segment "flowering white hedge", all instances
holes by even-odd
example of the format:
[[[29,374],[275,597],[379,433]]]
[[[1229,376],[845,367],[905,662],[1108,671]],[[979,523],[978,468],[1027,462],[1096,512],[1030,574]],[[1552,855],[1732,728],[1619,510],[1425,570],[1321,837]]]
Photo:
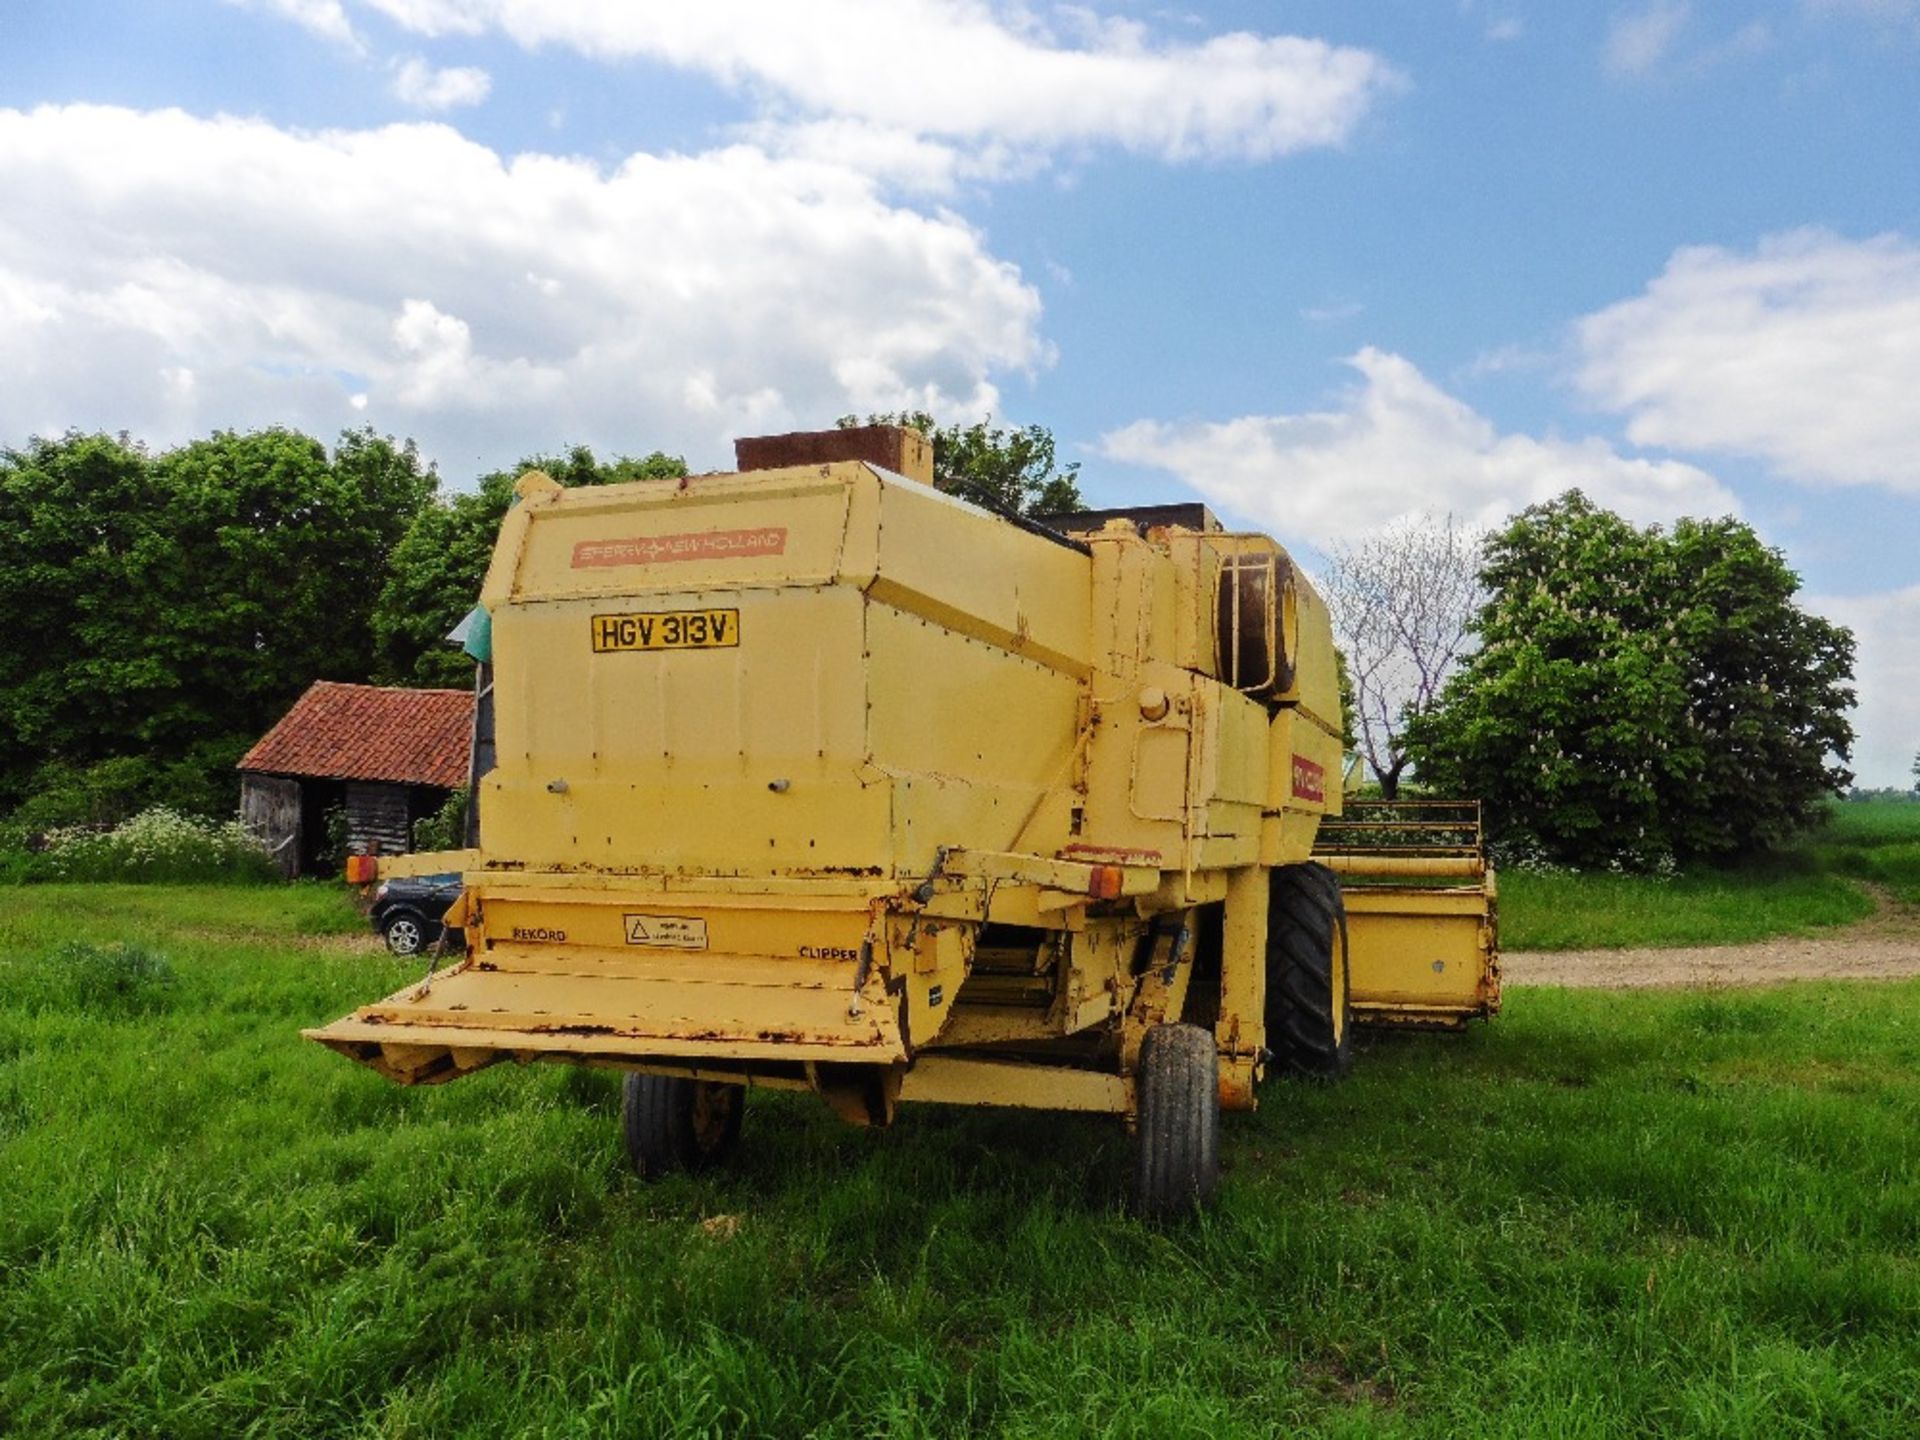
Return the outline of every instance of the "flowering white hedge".
[[[237,821],[216,822],[157,807],[140,813],[108,831],[77,829],[57,830],[48,835],[43,869],[50,879],[88,881],[182,881],[224,879],[252,880],[272,878],[275,873],[265,847]]]

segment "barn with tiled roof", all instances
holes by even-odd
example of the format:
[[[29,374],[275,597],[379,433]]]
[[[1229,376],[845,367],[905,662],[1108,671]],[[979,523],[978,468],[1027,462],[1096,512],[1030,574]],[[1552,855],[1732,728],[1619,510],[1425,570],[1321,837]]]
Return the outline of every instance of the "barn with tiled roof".
[[[311,686],[280,721],[242,757],[242,820],[263,838],[288,876],[308,873],[326,861],[328,818],[336,810],[343,818],[349,852],[393,854],[410,849],[414,822],[438,810],[452,791],[467,783],[474,710],[473,693],[462,690],[422,690],[320,681]]]

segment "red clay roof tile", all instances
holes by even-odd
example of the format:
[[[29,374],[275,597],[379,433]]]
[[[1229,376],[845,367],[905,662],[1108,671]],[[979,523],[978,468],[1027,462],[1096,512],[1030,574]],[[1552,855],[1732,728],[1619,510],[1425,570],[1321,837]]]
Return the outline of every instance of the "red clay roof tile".
[[[427,785],[450,789],[466,784],[473,700],[469,691],[442,689],[420,690],[321,681],[314,683],[281,720],[237,763],[240,770],[282,775]]]

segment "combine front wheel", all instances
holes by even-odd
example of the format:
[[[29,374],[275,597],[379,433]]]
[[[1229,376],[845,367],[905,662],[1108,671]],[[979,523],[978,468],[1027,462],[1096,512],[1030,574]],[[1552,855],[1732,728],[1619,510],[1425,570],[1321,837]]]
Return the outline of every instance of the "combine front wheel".
[[[631,1072],[624,1077],[622,1097],[622,1128],[628,1159],[641,1178],[651,1180],[678,1171],[699,1171],[723,1159],[738,1143],[744,1110],[745,1086]]]
[[[1339,1079],[1351,1067],[1350,987],[1345,913],[1337,877],[1324,866],[1309,863],[1276,868],[1272,873],[1268,930],[1266,1024],[1267,1042],[1279,1066],[1296,1074],[1327,1080]]]
[[[1191,1024],[1155,1025],[1143,1039],[1137,1068],[1138,1112],[1133,1198],[1137,1212],[1151,1219],[1169,1219],[1204,1206],[1210,1199],[1218,1181],[1219,1096],[1218,1051],[1212,1032]]]

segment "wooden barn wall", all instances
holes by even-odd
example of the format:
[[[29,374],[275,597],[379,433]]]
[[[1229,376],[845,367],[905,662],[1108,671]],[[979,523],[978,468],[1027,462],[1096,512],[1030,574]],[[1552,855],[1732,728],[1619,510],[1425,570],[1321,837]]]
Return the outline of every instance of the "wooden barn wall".
[[[243,825],[264,842],[284,875],[293,879],[301,873],[302,839],[301,783],[291,778],[245,773],[241,779],[240,818]]]
[[[411,850],[411,821],[413,813],[408,787],[392,784],[348,782],[345,787],[345,808],[347,817],[349,850],[364,853],[396,854]]]

